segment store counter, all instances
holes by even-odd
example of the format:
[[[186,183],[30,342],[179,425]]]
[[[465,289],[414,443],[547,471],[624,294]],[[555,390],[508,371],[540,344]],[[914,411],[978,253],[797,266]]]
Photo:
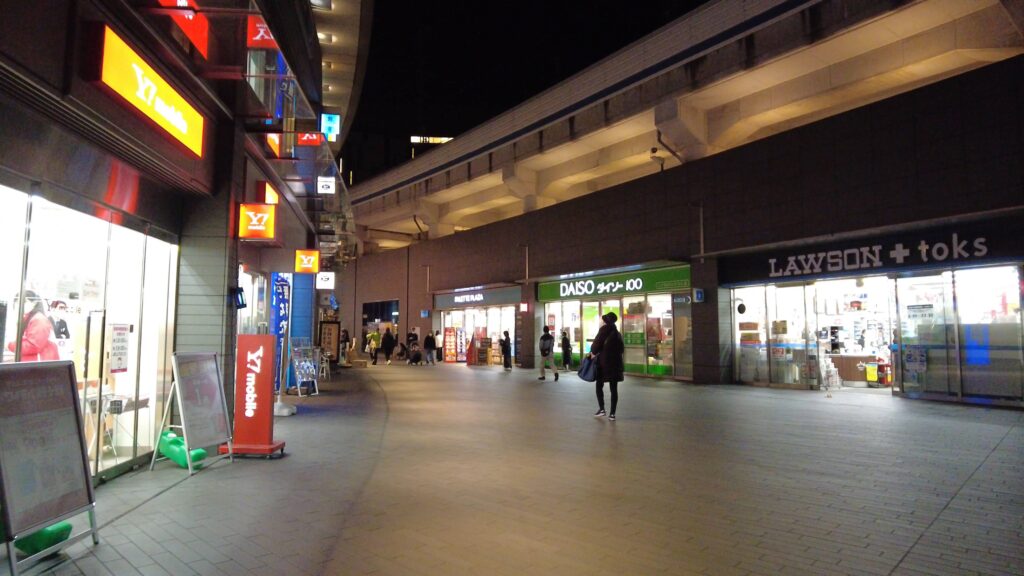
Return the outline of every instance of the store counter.
[[[839,376],[844,383],[863,383],[866,387],[868,382],[866,364],[871,363],[877,363],[878,359],[876,355],[853,354],[831,354],[829,355],[837,370]]]

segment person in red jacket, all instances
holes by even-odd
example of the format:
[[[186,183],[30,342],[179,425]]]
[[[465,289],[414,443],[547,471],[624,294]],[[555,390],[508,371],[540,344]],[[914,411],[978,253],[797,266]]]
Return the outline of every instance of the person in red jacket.
[[[45,311],[44,303],[34,291],[25,290],[25,306],[33,306],[25,315],[23,322],[23,328],[21,344],[21,362],[59,360],[59,353],[55,338],[53,325]],[[7,347],[11,351],[15,351],[15,342],[10,342]]]

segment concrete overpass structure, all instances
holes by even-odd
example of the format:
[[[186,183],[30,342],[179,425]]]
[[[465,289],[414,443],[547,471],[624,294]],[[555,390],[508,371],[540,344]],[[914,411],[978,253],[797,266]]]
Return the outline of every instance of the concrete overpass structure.
[[[1023,53],[1024,0],[718,0],[692,12],[535,97],[422,156],[349,190],[362,249],[368,252],[397,248],[507,219],[690,162]]]

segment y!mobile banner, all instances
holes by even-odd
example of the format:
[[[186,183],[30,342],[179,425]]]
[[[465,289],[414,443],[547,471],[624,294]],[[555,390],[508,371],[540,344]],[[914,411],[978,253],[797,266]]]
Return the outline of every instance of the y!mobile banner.
[[[237,342],[234,429],[234,443],[241,445],[271,445],[273,441],[273,396],[275,368],[275,336],[265,335],[239,335]]]

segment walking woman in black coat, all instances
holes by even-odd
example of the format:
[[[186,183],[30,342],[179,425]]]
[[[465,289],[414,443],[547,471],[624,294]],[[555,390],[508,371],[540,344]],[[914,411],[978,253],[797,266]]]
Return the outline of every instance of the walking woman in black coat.
[[[610,420],[615,420],[618,397],[617,385],[623,378],[624,366],[623,362],[624,342],[615,324],[617,316],[613,311],[601,316],[604,323],[592,343],[589,356],[596,358],[597,366],[595,383],[599,409],[593,416],[601,417],[606,415],[603,389],[605,381],[610,384],[611,396],[611,411],[607,414]]]
[[[562,354],[563,365],[566,370],[570,370],[572,363],[572,347],[566,331],[563,330],[561,337],[560,345]]]

